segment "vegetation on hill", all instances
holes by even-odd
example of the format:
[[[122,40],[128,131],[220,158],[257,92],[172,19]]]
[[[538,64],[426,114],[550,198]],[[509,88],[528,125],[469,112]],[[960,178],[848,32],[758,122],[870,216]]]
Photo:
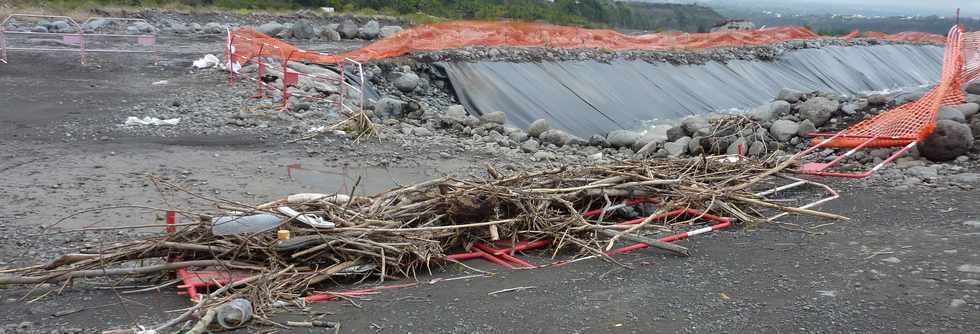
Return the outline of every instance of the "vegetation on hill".
[[[610,0],[392,0],[48,0],[13,0],[15,4],[26,6],[44,6],[63,9],[97,8],[101,6],[115,6],[181,8],[190,9],[204,7],[213,7],[238,10],[274,10],[325,7],[334,7],[337,11],[364,14],[380,14],[411,17],[432,16],[448,19],[470,19],[485,20],[508,19],[548,22],[557,24],[593,27],[610,27],[649,30],[673,30],[696,31],[705,29],[723,18],[708,7],[690,5],[633,3]]]

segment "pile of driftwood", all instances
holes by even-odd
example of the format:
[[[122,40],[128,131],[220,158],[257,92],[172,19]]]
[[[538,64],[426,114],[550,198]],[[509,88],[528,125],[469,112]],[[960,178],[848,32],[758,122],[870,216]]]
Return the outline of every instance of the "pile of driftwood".
[[[676,208],[691,208],[748,223],[763,218],[765,212],[782,210],[830,218],[845,218],[821,212],[791,208],[752,194],[752,188],[790,164],[716,157],[702,157],[683,160],[632,161],[585,167],[570,167],[502,175],[490,166],[486,179],[441,178],[368,196],[300,194],[256,206],[227,201],[215,203],[217,207],[235,212],[236,218],[260,213],[273,214],[283,220],[272,229],[259,232],[215,235],[215,217],[201,216],[172,233],[116,245],[97,254],[70,254],[49,263],[0,273],[0,284],[30,284],[64,282],[84,277],[157,275],[184,267],[213,267],[248,270],[254,275],[214,291],[183,316],[163,327],[185,320],[191,313],[237,297],[249,298],[260,315],[272,305],[322,291],[328,281],[365,277],[388,278],[411,277],[418,270],[445,262],[447,253],[465,249],[477,241],[547,239],[555,249],[585,255],[601,255],[619,240],[650,240],[650,245],[679,253],[687,252],[682,247],[656,244],[656,235],[679,231],[704,222],[695,217],[660,220],[647,219],[629,227],[614,225],[621,214],[614,211],[598,217],[583,217],[583,211],[611,206],[629,199],[655,197],[659,203],[642,217],[652,217]]]

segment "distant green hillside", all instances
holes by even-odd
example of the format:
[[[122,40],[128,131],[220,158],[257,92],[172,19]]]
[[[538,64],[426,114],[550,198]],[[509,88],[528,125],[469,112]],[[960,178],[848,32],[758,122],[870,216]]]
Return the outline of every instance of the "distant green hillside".
[[[686,4],[649,3],[641,2],[618,2],[616,8],[621,11],[616,15],[611,15],[609,23],[615,27],[645,30],[677,30],[693,32],[706,32],[714,25],[725,20],[723,16],[708,7]]]
[[[433,16],[448,19],[478,19],[483,20],[510,19],[548,22],[557,24],[593,27],[611,27],[648,30],[678,30],[693,31],[704,30],[723,18],[708,7],[689,5],[637,3],[608,0],[380,0],[47,0],[12,0],[16,6],[43,6],[74,9],[95,8],[102,6],[115,6],[180,8],[213,7],[240,10],[288,9],[326,7],[333,7],[342,12],[371,13],[412,17]]]

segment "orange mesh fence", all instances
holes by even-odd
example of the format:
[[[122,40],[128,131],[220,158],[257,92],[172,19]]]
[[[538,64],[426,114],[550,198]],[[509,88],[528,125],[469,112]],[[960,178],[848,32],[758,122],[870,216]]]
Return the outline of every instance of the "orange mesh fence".
[[[980,33],[966,33],[958,26],[951,29],[946,39],[946,47],[941,79],[935,87],[918,100],[882,113],[852,126],[842,132],[835,138],[823,146],[830,147],[847,148],[856,147],[870,141],[866,147],[889,147],[906,145],[910,143],[923,140],[931,134],[935,126],[936,116],[941,106],[964,103],[964,95],[961,89],[962,83],[971,81],[980,77]],[[818,144],[827,137],[813,139],[813,143]]]
[[[803,27],[777,27],[758,30],[728,31],[700,33],[667,32],[642,35],[625,35],[612,30],[588,29],[524,22],[510,22],[454,21],[415,27],[369,45],[361,49],[338,55],[328,55],[300,50],[284,42],[247,28],[234,30],[231,41],[235,54],[244,60],[257,56],[271,56],[324,64],[337,63],[347,58],[359,61],[368,61],[400,56],[416,51],[428,51],[479,46],[539,47],[554,48],[598,48],[618,51],[629,50],[657,50],[702,49],[722,47],[766,45],[791,40],[811,40],[825,38]],[[856,31],[841,38],[852,38],[858,36]]]
[[[926,43],[939,44],[945,43],[946,37],[937,34],[918,32],[904,32],[893,34],[887,34],[880,32],[869,31],[864,33],[864,37],[884,40],[898,42]]]

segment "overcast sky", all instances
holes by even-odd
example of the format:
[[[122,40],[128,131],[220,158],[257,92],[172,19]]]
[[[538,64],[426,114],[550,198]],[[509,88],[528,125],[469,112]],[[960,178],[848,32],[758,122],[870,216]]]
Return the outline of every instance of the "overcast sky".
[[[665,2],[706,3],[724,3],[729,5],[750,4],[773,4],[779,6],[791,6],[795,4],[828,4],[828,9],[836,12],[848,9],[854,9],[858,11],[867,11],[859,9],[871,9],[875,11],[885,10],[889,12],[899,12],[903,15],[929,15],[934,14],[948,16],[954,16],[956,8],[961,8],[964,16],[980,16],[980,0],[699,0],[675,0]],[[808,6],[800,9],[820,9]],[[643,0],[650,2],[659,2],[656,0]],[[854,14],[852,13],[838,13],[842,14]]]

